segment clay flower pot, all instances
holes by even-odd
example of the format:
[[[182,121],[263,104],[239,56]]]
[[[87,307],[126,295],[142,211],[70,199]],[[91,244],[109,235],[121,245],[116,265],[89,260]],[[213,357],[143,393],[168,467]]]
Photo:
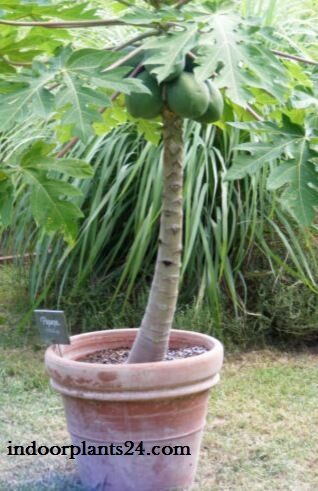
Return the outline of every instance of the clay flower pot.
[[[206,346],[210,351],[189,358],[151,363],[113,365],[79,362],[79,358],[104,348],[117,348],[131,346],[138,329],[120,329],[95,332],[73,336],[71,345],[62,347],[62,358],[54,346],[48,347],[45,358],[52,385],[63,397],[68,427],[73,445],[77,445],[85,455],[76,455],[76,461],[82,482],[88,490],[103,491],[167,491],[188,489],[194,481],[198,459],[203,427],[206,419],[209,389],[218,382],[223,359],[223,347],[216,339],[199,333],[177,330],[171,332],[170,344],[172,348],[200,345]]]

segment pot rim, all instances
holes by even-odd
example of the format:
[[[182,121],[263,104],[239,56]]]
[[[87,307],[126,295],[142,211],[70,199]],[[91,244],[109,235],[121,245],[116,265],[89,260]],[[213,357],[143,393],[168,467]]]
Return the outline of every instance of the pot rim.
[[[210,358],[212,353],[216,354],[223,353],[223,347],[222,343],[213,337],[203,333],[178,329],[172,329],[170,339],[175,334],[184,334],[199,338],[204,341],[210,344],[214,343],[209,350],[203,353],[186,358],[139,363],[133,363],[129,364],[125,363],[115,364],[107,364],[83,361],[76,360],[71,358],[61,357],[57,351],[56,344],[49,346],[46,351],[45,357],[49,356],[58,361],[62,361],[64,364],[72,366],[74,364],[95,367],[113,371],[114,369],[118,370],[127,369],[127,366],[133,370],[136,366],[139,370],[141,366],[146,369],[155,364],[162,367],[180,364],[180,366],[189,363],[189,359],[194,362],[194,359],[198,359],[202,360]],[[107,332],[125,332],[134,334],[138,332],[139,328],[120,328],[116,329],[108,329],[84,333],[71,336],[71,344],[62,346],[61,350],[63,354],[68,351],[68,347],[74,347],[73,341],[92,337],[94,335],[102,335]],[[91,353],[98,351],[100,350],[95,350]]]
[[[73,343],[62,347],[63,357],[58,354],[56,345],[52,345],[46,350],[45,359],[46,365],[51,378],[51,383],[54,388],[66,396],[104,400],[137,400],[155,398],[178,397],[208,389],[219,381],[219,374],[223,361],[223,346],[218,340],[205,334],[182,330],[171,330],[170,342],[177,344],[180,339],[180,345],[202,344],[211,349],[207,352],[190,357],[181,359],[153,362],[126,364],[106,364],[77,361],[76,358],[101,349],[101,341],[106,343],[109,335],[109,345],[115,347],[123,343],[131,345],[139,328],[95,331],[70,337]]]

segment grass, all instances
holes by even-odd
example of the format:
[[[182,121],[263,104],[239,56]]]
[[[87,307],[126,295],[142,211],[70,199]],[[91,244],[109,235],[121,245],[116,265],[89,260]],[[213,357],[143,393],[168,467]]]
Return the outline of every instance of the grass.
[[[195,491],[266,490],[315,491],[318,487],[318,433],[314,431],[318,423],[318,372],[317,355],[308,352],[290,354],[277,351],[261,350],[227,357],[222,375],[221,382],[211,393],[208,419],[202,448],[197,481]],[[43,351],[35,351],[29,348],[0,348],[0,431],[1,437],[0,468],[0,490],[28,491],[33,489],[42,490],[80,490],[74,464],[62,456],[6,456],[6,447],[10,439],[15,445],[24,444],[36,440],[40,445],[69,444],[60,397],[50,387],[43,366]]]
[[[35,457],[10,457],[5,455],[9,440],[14,445],[27,444],[33,440],[37,441],[41,444],[48,444],[61,443],[68,439],[63,420],[61,401],[51,389],[43,367],[43,351],[35,351],[26,348],[8,349],[1,348],[0,377],[1,392],[0,399],[0,431],[2,443],[0,462],[1,471],[0,484],[0,489],[32,489],[31,482],[36,481],[38,475],[45,484],[45,478],[57,469],[63,473],[68,466],[67,462],[61,460],[57,457],[44,457],[40,459]]]
[[[20,332],[17,329],[21,320],[30,307],[27,283],[27,266],[18,266],[10,263],[0,265],[0,346],[20,346],[28,343],[31,333],[34,337],[34,332],[30,329]]]
[[[208,422],[202,454],[201,479],[201,489],[230,490],[274,490],[313,491],[318,489],[318,435],[314,430],[318,422],[318,372],[317,355],[307,353],[291,354],[263,350],[259,352],[250,352],[226,361],[221,384],[212,392]]]
[[[316,491],[318,487],[318,434],[316,430],[318,423],[318,374],[317,351],[307,350],[288,352],[265,348],[255,351],[227,353],[220,383],[211,393],[208,417],[200,458],[200,464],[194,491]],[[35,439],[39,445],[69,445],[61,399],[50,387],[43,363],[44,349],[38,342],[32,343],[29,331],[23,331],[19,337],[15,327],[28,305],[25,277],[22,271],[6,264],[0,270],[0,491],[10,490],[19,491],[83,491],[78,480],[74,463],[63,456],[8,456],[6,448],[10,440],[13,445],[27,445]],[[196,330],[205,332],[211,324],[208,313],[203,310],[195,321],[190,311],[180,310],[175,323],[181,327],[193,326]],[[136,312],[130,312],[132,322]]]

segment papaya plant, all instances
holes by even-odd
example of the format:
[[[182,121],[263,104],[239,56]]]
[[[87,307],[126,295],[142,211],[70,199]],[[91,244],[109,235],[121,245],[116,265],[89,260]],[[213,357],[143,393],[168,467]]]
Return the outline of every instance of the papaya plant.
[[[192,3],[186,1],[112,2],[108,18],[100,18],[101,10],[88,4],[60,1],[49,3],[14,0],[1,6],[0,95],[0,129],[6,131],[32,114],[51,128],[50,142],[42,140],[27,142],[6,158],[0,173],[0,213],[3,226],[10,225],[13,201],[18,182],[31,189],[32,211],[35,222],[48,233],[59,230],[72,247],[76,240],[76,223],[81,216],[80,199],[76,186],[77,179],[91,177],[90,167],[84,162],[67,158],[67,154],[79,140],[86,143],[104,126],[108,130],[129,118],[143,119],[162,133],[163,146],[163,193],[157,259],[147,307],[128,361],[134,363],[162,360],[166,353],[177,300],[182,250],[183,206],[182,200],[184,145],[183,122],[185,118],[204,124],[215,124],[221,132],[228,123],[252,133],[252,141],[239,145],[233,156],[233,164],[225,179],[239,179],[265,166],[270,169],[267,184],[270,189],[279,190],[278,196],[282,203],[301,224],[308,226],[314,221],[317,204],[317,131],[315,127],[316,84],[315,61],[290,53],[293,47],[285,46],[285,51],[275,49],[279,40],[273,31],[258,24],[255,20],[242,19],[216,2]],[[115,26],[123,30],[126,40],[120,44],[95,49],[75,47],[70,32],[74,29],[109,29]],[[73,183],[62,177],[71,176]]]

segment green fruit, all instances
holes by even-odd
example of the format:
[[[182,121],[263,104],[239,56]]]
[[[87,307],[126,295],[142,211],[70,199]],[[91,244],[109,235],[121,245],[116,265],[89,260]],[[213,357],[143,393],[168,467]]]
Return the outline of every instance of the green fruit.
[[[125,96],[126,107],[128,111],[133,117],[138,118],[150,119],[154,118],[160,114],[163,108],[163,101],[161,95],[161,91],[156,79],[144,71],[135,78],[141,80],[146,87],[150,90],[151,94],[133,92]]]
[[[195,119],[197,121],[201,123],[212,123],[219,120],[221,118],[224,108],[224,104],[222,94],[212,81],[208,80],[206,84],[209,90],[210,98],[207,110],[199,117]]]
[[[197,80],[192,73],[183,72],[178,78],[171,82],[167,83],[166,88],[167,103],[171,111],[182,117],[187,118],[194,119],[199,117],[206,111],[209,103],[209,91],[206,84]]]
[[[174,63],[176,64],[172,67],[172,71],[164,80],[163,78],[163,82],[168,82],[173,80],[180,76],[180,75],[183,71],[185,67],[185,61],[183,58],[181,61]],[[145,67],[149,74],[153,70],[159,67],[157,66],[159,65],[149,65],[145,64]]]

